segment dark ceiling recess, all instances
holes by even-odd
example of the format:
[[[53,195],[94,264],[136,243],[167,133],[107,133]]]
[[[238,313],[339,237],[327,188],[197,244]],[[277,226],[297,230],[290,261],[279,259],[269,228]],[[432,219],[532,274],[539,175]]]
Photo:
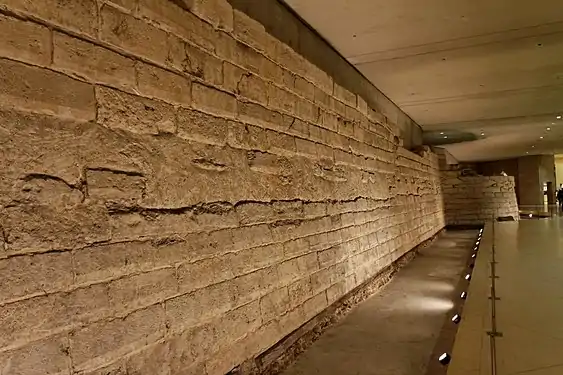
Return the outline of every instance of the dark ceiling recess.
[[[423,143],[426,145],[434,145],[432,146],[444,145],[463,142],[473,141],[479,139],[474,133],[455,131],[439,132],[423,132]]]

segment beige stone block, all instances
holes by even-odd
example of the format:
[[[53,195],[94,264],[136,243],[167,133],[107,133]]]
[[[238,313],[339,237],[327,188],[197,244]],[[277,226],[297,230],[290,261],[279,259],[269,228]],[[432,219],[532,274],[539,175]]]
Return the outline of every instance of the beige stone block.
[[[24,13],[27,15],[39,18],[49,23],[95,38],[98,29],[97,16],[97,5],[95,0],[77,0],[69,3],[65,0],[46,0],[41,2],[25,0],[7,0],[3,2],[3,6],[10,10]]]
[[[289,88],[293,87],[293,79],[287,76],[289,73],[275,63],[270,60],[264,57],[260,66],[259,75],[267,80],[271,81],[277,84],[277,85]]]
[[[267,130],[266,133],[267,138],[267,142],[271,145],[270,150],[273,152],[281,154],[287,154],[287,153],[291,154],[296,152],[295,138],[291,136],[281,133],[275,131]]]
[[[149,24],[130,15],[123,13],[108,5],[104,5],[101,9],[101,28],[100,37],[102,41],[107,42],[123,49],[132,54],[143,57],[158,63],[164,64],[168,55],[169,47],[167,33]]]
[[[295,82],[295,88],[296,92],[305,98],[309,100],[314,101],[315,99],[315,86],[311,83],[300,77],[296,77]]]
[[[53,115],[64,118],[70,118],[82,121],[89,121],[95,119],[95,107],[94,88],[89,84],[72,79],[65,75],[48,70],[30,66],[14,61],[0,59],[0,102],[2,107],[37,113]]]
[[[278,87],[272,84],[268,85],[268,103],[269,107],[287,112],[293,114],[295,113],[297,106],[297,102],[299,98],[294,94],[288,91]]]
[[[275,265],[282,261],[284,257],[283,248],[281,244],[273,244],[244,250],[234,253],[230,253],[226,256],[228,265],[230,264],[235,275],[238,276],[259,270],[260,269],[270,267]]]
[[[234,250],[250,248],[258,246],[262,246],[273,242],[272,232],[267,224],[260,224],[262,225],[257,225],[245,227],[235,228],[231,230],[233,240]]]
[[[214,42],[215,32],[211,25],[176,4],[177,2],[162,0],[139,0],[139,14],[143,17],[159,24],[160,27],[172,32],[184,39],[212,52],[215,50]]]
[[[255,75],[251,74],[243,74],[240,80],[237,84],[236,91],[240,95],[264,105],[268,105],[268,87],[266,83],[262,79]]]
[[[202,79],[210,84],[219,85],[223,84],[223,61],[206,52],[202,49],[185,42],[179,38],[172,35],[169,37],[170,47],[169,56],[167,60],[168,65],[183,72],[185,72]]]
[[[338,283],[333,285],[329,288],[328,288],[326,292],[328,305],[330,305],[338,300],[346,294],[346,281],[342,281]]]
[[[160,265],[159,260],[172,263],[174,261],[164,256],[166,253],[166,247],[157,248],[150,242],[135,241],[133,242],[126,242],[93,246],[78,250],[73,253],[73,259],[75,278],[76,283],[79,284],[98,282],[116,278],[136,272],[145,272],[153,269]],[[174,246],[174,252],[181,256],[180,245]]]
[[[301,119],[315,123],[319,122],[320,110],[318,106],[311,102],[306,100],[300,99],[296,99],[295,115]]]
[[[112,240],[117,241],[129,240],[131,241],[147,239],[165,238],[172,238],[198,232],[202,230],[201,226],[197,223],[189,213],[164,213],[159,215],[154,213],[146,215],[141,214],[137,212],[121,212],[110,215],[110,225],[112,229]]]
[[[66,253],[42,254],[32,256],[26,256],[16,257],[0,260],[0,283],[3,287],[0,293],[0,303],[30,295],[46,293],[62,289],[69,287],[73,280],[71,256],[70,252]]]
[[[170,347],[168,342],[157,342],[156,344],[152,344],[144,348],[140,351],[131,356],[126,359],[126,364],[127,372],[138,375],[170,375],[170,369],[169,365],[171,356],[170,351]]]
[[[312,287],[311,278],[308,276],[288,285],[289,297],[289,308],[292,309],[303,304],[307,300],[313,296],[313,291]]]
[[[119,312],[128,312],[140,308],[159,303],[177,294],[179,289],[175,268],[163,269],[123,278],[113,281],[108,284],[108,292],[112,309]]]
[[[334,83],[332,77],[328,75],[325,71],[319,68],[318,66],[307,60],[306,59],[305,64],[306,68],[304,76],[308,78],[314,85],[320,88],[324,91],[328,93],[333,93],[333,89]]]
[[[137,204],[142,198],[146,188],[146,180],[139,172],[130,172],[122,171],[89,169],[86,173],[86,178],[88,185],[88,195],[90,199],[98,199],[113,202],[121,202],[125,204]]]
[[[287,312],[290,306],[290,294],[287,287],[283,287],[272,292],[266,295],[260,299],[260,315],[263,322],[268,322],[279,317]]]
[[[234,127],[240,127],[242,124],[230,122],[222,118],[213,116],[202,112],[182,108],[178,110],[178,136],[182,138],[195,141],[201,143],[206,143],[216,145],[226,145],[229,130]]]
[[[327,297],[326,292],[323,291],[315,296],[304,302],[303,305],[304,316],[307,321],[325,309],[328,305]]]
[[[224,62],[223,64],[224,78],[223,87],[230,92],[237,93],[239,83],[244,75],[248,73],[239,67],[228,62]]]
[[[70,349],[72,353],[74,369],[80,371],[92,367],[99,366],[104,363],[119,358],[127,353],[144,347],[146,343],[155,342],[164,336],[164,308],[160,305],[155,305],[143,310],[139,310],[125,317],[96,323],[85,327],[73,333],[70,338]]]
[[[343,245],[337,245],[325,250],[318,252],[319,263],[319,267],[324,268],[340,262],[346,258],[347,254]]]
[[[295,138],[296,148],[296,152],[301,155],[309,157],[317,157],[317,144],[308,140],[303,139],[299,138]]]
[[[197,83],[193,83],[192,88],[192,93],[193,107],[204,112],[220,116],[231,117],[235,117],[237,112],[237,102],[235,97],[223,91]]]
[[[207,288],[198,290],[192,293],[183,295],[172,299],[165,302],[166,319],[168,327],[173,331],[180,332],[187,328],[192,327],[198,324],[202,321],[216,317],[232,309],[235,305],[238,295],[237,285],[233,281],[229,281],[210,286]]]
[[[238,278],[233,281],[236,287],[237,292],[236,301],[237,305],[245,304],[260,298],[281,285],[278,275],[278,269],[275,267],[264,268]]]
[[[76,289],[70,292],[62,292],[28,299],[4,305],[0,309],[0,347],[11,346],[18,346],[62,331],[71,329],[81,324],[85,324],[95,319],[107,317],[110,311],[107,289],[105,285],[94,285],[89,287]]]
[[[103,207],[82,205],[69,209],[58,210],[48,206],[37,205],[35,206],[20,206],[4,210],[3,217],[0,217],[1,225],[5,228],[9,228],[8,233],[9,244],[7,250],[9,254],[19,254],[52,250],[71,249],[109,240],[110,233],[108,223],[107,211]]]
[[[291,126],[293,119],[289,116],[268,109],[258,104],[250,103],[238,102],[238,115],[241,121],[250,123],[276,130],[285,130]]]
[[[201,288],[228,280],[233,279],[235,275],[231,266],[227,261],[227,257],[221,257],[206,259],[193,263],[185,263],[180,265],[177,270],[178,279],[180,290],[183,293],[190,292]]]
[[[241,11],[234,9],[234,29],[233,33],[235,37],[252,47],[265,52],[268,38],[264,26]]]
[[[174,107],[166,103],[125,93],[120,91],[102,87],[96,87],[96,95],[98,102],[98,123],[111,129],[120,129],[135,133],[147,134],[176,133],[176,115]]]
[[[293,258],[294,257],[309,253],[311,251],[309,244],[309,238],[301,238],[297,239],[291,240],[283,244],[284,251],[284,255],[285,259]]]
[[[111,4],[116,7],[121,8],[126,11],[134,13],[137,9],[138,4],[138,0],[105,0],[105,2]]]
[[[356,95],[340,85],[336,83],[334,83],[334,97],[340,101],[354,108],[357,106],[357,99]],[[342,107],[336,109],[340,112],[342,111]]]
[[[270,222],[274,220],[274,212],[271,203],[247,202],[236,205],[236,210],[242,225],[265,223]]]
[[[169,356],[170,370],[172,374],[194,374],[192,375],[206,374],[205,370],[200,365],[210,353],[214,353],[217,349],[218,333],[213,323],[207,323],[200,326],[189,329],[174,335],[168,339],[169,351]],[[195,372],[196,369],[202,372]]]
[[[2,15],[0,15],[0,35],[4,35],[0,41],[0,56],[31,63],[42,65],[50,65],[51,53],[50,30],[46,27],[30,22],[25,21]]]
[[[146,64],[140,62],[136,64],[138,87],[140,94],[144,96],[159,99],[169,103],[189,106],[191,103],[191,81],[180,75]]]
[[[109,50],[58,32],[54,32],[53,42],[54,46],[53,59],[53,63],[56,68],[90,81],[128,89],[133,89],[136,85],[134,61]]]
[[[201,18],[207,21],[219,29],[221,29],[229,32],[233,30],[234,18],[233,9],[227,0],[193,0],[192,12]]]
[[[68,349],[68,337],[65,335],[57,335],[38,341],[29,344],[23,347],[13,350],[0,353],[0,367],[6,375],[18,375],[22,374],[29,375],[71,375],[71,364]]]
[[[87,375],[107,375],[109,374],[114,375],[119,375],[126,374],[127,372],[126,364],[126,360],[121,360],[103,367],[84,371],[82,374]]]

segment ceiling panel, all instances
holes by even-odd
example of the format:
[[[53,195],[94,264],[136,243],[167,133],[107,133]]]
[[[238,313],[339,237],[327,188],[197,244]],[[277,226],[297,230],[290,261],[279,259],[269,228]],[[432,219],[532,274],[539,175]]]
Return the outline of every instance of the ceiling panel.
[[[497,0],[493,1],[441,0],[344,0],[328,2],[324,0],[285,0],[289,5],[352,63],[385,94],[427,131],[457,132],[461,129],[478,134],[486,130],[490,135],[486,142],[482,140],[447,147],[460,160],[474,160],[477,155],[493,158],[538,151],[529,145],[563,109],[563,0]],[[552,126],[563,126],[563,120]],[[561,140],[551,139],[555,146]],[[513,125],[506,127],[507,118]]]

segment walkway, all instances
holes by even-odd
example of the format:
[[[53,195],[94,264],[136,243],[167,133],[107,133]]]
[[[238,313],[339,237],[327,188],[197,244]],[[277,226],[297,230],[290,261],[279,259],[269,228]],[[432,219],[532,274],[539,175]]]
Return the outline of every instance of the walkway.
[[[495,320],[492,319],[491,280],[491,263],[493,251],[493,230],[490,224],[486,228],[469,289],[469,296],[463,311],[463,318],[456,340],[448,375],[563,375],[563,218],[539,220],[525,220],[518,222],[496,223],[494,231],[495,277]],[[493,331],[493,321],[496,326],[497,335],[492,341],[487,332]]]
[[[398,273],[383,290],[362,303],[338,324],[330,329],[303,354],[282,374],[287,375],[424,375],[428,369],[428,365],[436,350],[440,333],[444,327],[450,327],[449,317],[455,303],[459,303],[459,292],[457,286],[467,268],[467,261],[478,231],[451,231],[442,233],[432,245],[422,250],[416,258]],[[445,373],[445,368],[441,368],[432,374]]]

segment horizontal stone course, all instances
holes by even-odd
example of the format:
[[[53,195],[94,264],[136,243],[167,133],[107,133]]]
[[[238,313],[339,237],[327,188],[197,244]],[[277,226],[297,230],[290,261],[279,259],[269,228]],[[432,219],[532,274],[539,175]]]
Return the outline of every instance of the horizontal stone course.
[[[488,221],[495,220],[500,217],[509,216],[519,221],[519,211],[516,198],[514,178],[506,176],[463,176],[460,170],[450,167],[448,171],[443,172],[441,178],[442,192],[444,199],[444,208],[446,224],[451,225],[481,225]]]
[[[0,30],[10,31],[9,38],[0,42],[0,68],[3,78],[0,93],[0,276],[4,291],[0,293],[0,366],[9,374],[103,374],[113,371],[143,374],[224,374],[248,358],[255,357],[444,226],[438,159],[428,149],[416,154],[399,147],[398,126],[383,120],[362,98],[334,84],[332,78],[270,35],[259,24],[231,8],[226,0],[138,0],[78,1],[65,11],[60,0],[50,0],[44,5],[12,0],[1,6],[19,17],[1,15]],[[61,17],[71,11],[76,18]]]

